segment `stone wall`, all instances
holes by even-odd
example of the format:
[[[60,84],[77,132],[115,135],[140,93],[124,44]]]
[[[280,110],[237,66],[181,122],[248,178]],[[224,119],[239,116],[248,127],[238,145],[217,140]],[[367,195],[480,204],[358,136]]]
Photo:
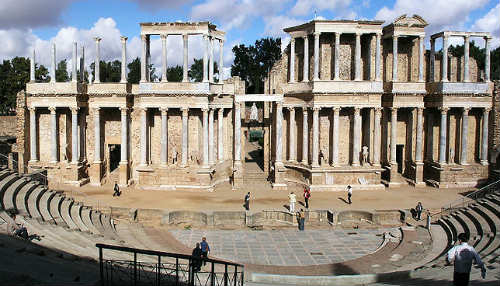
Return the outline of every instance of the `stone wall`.
[[[17,135],[17,128],[16,130],[17,124],[17,120],[16,116],[0,116],[0,136],[12,136],[16,137]]]

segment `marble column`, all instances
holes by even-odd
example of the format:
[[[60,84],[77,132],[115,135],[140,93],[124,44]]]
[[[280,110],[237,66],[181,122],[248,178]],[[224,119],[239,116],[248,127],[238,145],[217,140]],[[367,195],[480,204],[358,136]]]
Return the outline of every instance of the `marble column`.
[[[240,103],[235,101],[234,106],[234,137],[234,158],[235,164],[241,164],[241,114]]]
[[[296,148],[297,150],[296,141],[296,130],[295,113],[295,109],[292,107],[288,107],[290,123],[289,121],[289,145],[290,143],[289,150],[290,148],[289,156],[289,160],[293,162],[297,162],[296,153]]]
[[[208,56],[209,42],[209,38],[207,34],[204,34],[203,37],[204,46],[203,61],[203,82],[208,82]]]
[[[417,113],[416,142],[415,160],[418,164],[422,162],[423,154],[422,149],[423,151],[423,112],[424,108],[423,107],[419,107],[418,109],[417,107]]]
[[[442,164],[446,164],[446,160],[447,140],[447,113],[449,109],[447,108],[440,108],[441,114],[440,126],[439,147],[439,163]]]
[[[212,84],[214,81],[214,62],[213,45],[214,39],[213,37],[209,37],[209,70],[208,68],[209,74],[209,80]]]
[[[73,43],[72,60],[72,66],[71,81],[75,83],[77,82],[77,47],[77,43],[75,42]]]
[[[398,80],[398,36],[393,35],[393,55],[392,74],[392,80],[393,82],[397,82]]]
[[[282,162],[283,145],[282,144],[283,135],[282,128],[283,119],[282,112],[282,104],[281,102],[277,102],[276,107],[276,158],[275,162]]]
[[[187,166],[188,154],[188,116],[189,109],[184,107],[185,108],[181,108],[182,112],[182,133],[181,154],[181,167],[185,167]]]
[[[352,153],[353,151],[352,158],[352,166],[359,166],[360,161],[361,141],[361,118],[360,113],[361,109],[359,107],[355,107],[354,110],[354,121],[353,140],[353,146]]]
[[[490,44],[490,40],[491,38],[486,37],[484,38],[485,42],[485,81],[488,82],[490,81],[490,58],[491,56],[489,44]]]
[[[38,141],[37,138],[37,128],[36,113],[36,109],[35,107],[31,107],[29,108],[30,114],[30,161],[34,162],[38,161],[37,150]]]
[[[160,107],[161,117],[161,156],[160,161],[162,165],[167,165],[168,163],[168,108],[162,107],[161,109]]]
[[[218,131],[217,133],[218,137],[217,141],[218,145],[218,150],[217,154],[218,156],[218,160],[221,164],[224,160],[224,137],[223,122],[224,114],[223,116],[224,109],[219,107],[217,120],[218,122]]]
[[[146,78],[147,82],[151,82],[151,63],[150,44],[150,35],[147,35],[146,38]]]
[[[313,167],[319,167],[319,118],[319,114],[320,108],[318,107],[313,107],[313,137],[312,164]]]
[[[121,78],[120,83],[127,83],[127,71],[126,73],[127,62],[126,43],[128,38],[124,36],[121,36],[120,39],[121,39],[122,47],[122,51],[121,70]]]
[[[219,76],[218,81],[221,85],[223,82],[223,62],[223,40],[219,40],[219,60],[218,67],[219,65],[218,71],[219,69]]]
[[[424,59],[425,53],[424,55],[425,50],[424,45],[424,36],[419,36],[419,61],[418,80],[420,82],[424,82],[424,75],[423,77],[424,71]]]
[[[339,136],[339,117],[340,107],[335,107],[331,110],[333,110],[333,126],[332,147],[331,145],[332,151],[332,165],[334,166],[338,166],[339,164],[339,143],[340,145]]]
[[[295,81],[295,38],[292,36],[290,40],[290,55],[289,74],[289,81],[290,83],[294,83]]]
[[[215,148],[214,127],[214,108],[210,108],[209,110],[208,127],[208,146],[209,150],[208,155],[209,155],[208,162],[210,166],[214,165],[215,163]]]
[[[202,118],[203,130],[203,143],[202,166],[204,167],[208,167],[209,161],[208,163],[209,155],[209,148],[208,143],[209,139],[208,137],[209,133],[208,129],[208,109],[206,108],[202,108],[202,114],[203,120]]]
[[[120,163],[123,164],[127,164],[128,162],[128,108],[126,107],[120,107],[121,115],[121,141],[120,152],[121,150],[120,159]]]
[[[467,165],[467,158],[468,130],[469,112],[470,108],[463,108],[462,117],[461,141],[460,164],[463,165]]]
[[[85,50],[83,46],[81,47],[80,62],[79,60],[80,69],[79,74],[80,72],[80,82],[84,82],[85,80]],[[84,141],[86,140],[81,140]]]
[[[432,37],[430,41],[431,45],[430,56],[430,68],[429,80],[430,82],[434,82],[435,80],[435,39],[433,38]]]
[[[361,79],[361,44],[360,39],[361,35],[360,33],[356,33],[355,38],[355,60],[354,58],[355,66],[355,75],[354,80],[356,81],[360,81]]]
[[[96,163],[100,164],[101,162],[101,151],[100,126],[100,108],[94,108],[94,163]]]
[[[71,156],[71,163],[73,164],[77,164],[78,162],[78,147],[79,143],[78,138],[78,108],[71,108],[72,119],[71,136],[72,149]]]
[[[167,74],[168,60],[167,46],[168,34],[161,34],[162,50],[162,71],[161,82],[168,82]]]
[[[35,49],[33,49],[30,61],[30,82],[33,83],[36,81],[35,72]]]
[[[488,165],[488,135],[489,117],[489,113],[491,109],[487,108],[486,108],[484,109],[483,110],[482,131],[481,142],[481,154],[480,163],[483,165]]]
[[[94,74],[95,72],[94,79],[94,83],[100,83],[100,44],[101,38],[97,37],[95,37],[94,40],[95,40],[96,52],[94,64]]]
[[[380,148],[381,142],[381,118],[382,108],[375,108],[374,117],[374,129],[373,150],[370,151],[373,152],[373,165],[376,166],[380,166],[380,154],[381,146]]]
[[[442,73],[442,77],[441,81],[444,82],[448,82],[448,36],[443,36],[443,47],[442,52],[443,50],[442,65],[442,70],[441,68]]]
[[[470,40],[470,38],[469,36],[465,36],[464,39],[464,72],[463,81],[466,82],[470,82],[469,61]]]
[[[340,80],[340,66],[339,62],[340,56],[340,41],[341,33],[337,32],[335,32],[335,44],[334,63],[334,80]]]
[[[309,134],[308,123],[308,112],[307,107],[303,107],[303,131],[302,138],[303,142],[302,147],[302,164],[307,165],[309,161],[308,158],[308,138]]]
[[[56,108],[54,107],[49,107],[51,120],[51,162],[57,162],[58,160],[58,138],[57,121]]]
[[[188,34],[184,34],[182,35],[183,37],[183,78],[182,82],[186,82],[190,81],[188,79]]]
[[[51,83],[55,83],[56,81],[56,45],[54,42],[52,45],[51,61],[50,74],[50,81]]]
[[[303,68],[303,82],[308,82],[309,80],[309,44],[308,35],[304,35],[306,36],[303,36],[304,44],[304,49]]]
[[[147,52],[146,35],[141,35],[142,50],[141,53],[141,78],[140,82],[147,82],[146,71],[147,70],[146,65]]]
[[[391,112],[391,127],[390,146],[390,164],[397,164],[396,155],[397,134],[397,108],[392,107],[394,108],[390,108]]]
[[[377,33],[376,36],[376,46],[375,65],[375,80],[377,81],[381,81],[381,36],[382,34],[381,33]]]
[[[314,32],[314,75],[313,80],[319,80],[319,60],[320,54],[319,45],[320,33],[318,32]]]
[[[140,140],[140,144],[141,158],[140,165],[145,166],[147,165],[147,127],[148,129],[147,122],[147,108],[140,108],[141,124],[140,129],[141,127]]]

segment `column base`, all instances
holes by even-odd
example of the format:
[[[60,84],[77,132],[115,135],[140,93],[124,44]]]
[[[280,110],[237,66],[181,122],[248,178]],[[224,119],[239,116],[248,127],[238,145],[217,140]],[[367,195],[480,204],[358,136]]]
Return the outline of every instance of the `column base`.
[[[29,160],[28,163],[30,164],[34,164],[39,162],[39,160]]]
[[[485,166],[489,165],[488,161],[486,160],[481,160],[480,163],[481,165]]]
[[[91,164],[89,172],[90,182],[91,185],[101,186],[102,174],[102,163],[103,162],[99,161]]]

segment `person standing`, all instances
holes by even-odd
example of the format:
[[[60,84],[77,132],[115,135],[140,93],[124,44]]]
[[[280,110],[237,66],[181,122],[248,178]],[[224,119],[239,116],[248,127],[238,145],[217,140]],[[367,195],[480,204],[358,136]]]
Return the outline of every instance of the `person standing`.
[[[203,265],[206,265],[206,260],[210,251],[210,249],[209,245],[206,240],[206,237],[202,237],[202,242],[200,244],[201,248],[201,252],[202,252],[201,256],[203,259]]]
[[[113,197],[118,196],[122,195],[121,194],[120,189],[119,191],[119,187],[116,181],[115,180],[114,190]]]
[[[352,196],[352,188],[349,184],[347,187],[347,188],[348,204],[352,204],[351,198]]]
[[[296,194],[295,196],[294,192],[291,192],[289,196],[288,195],[289,199],[289,212],[294,213],[295,213],[295,208],[296,198]]]
[[[250,194],[250,193],[249,191],[245,196],[244,199],[244,206],[247,212],[248,211],[249,211]]]
[[[419,221],[421,220],[421,216],[423,209],[422,203],[420,202],[419,201],[415,209],[416,211],[417,220]]]
[[[305,213],[303,209],[301,209],[298,213],[298,219],[299,227],[299,231],[304,231],[305,221]]]
[[[200,247],[200,243],[196,243],[196,245],[192,252],[193,259],[192,264],[192,266],[193,272],[197,272],[200,271],[201,267],[201,261],[202,251]]]
[[[309,199],[311,195],[311,193],[309,187],[310,186],[306,186],[304,189],[304,195],[305,205],[306,209],[309,209]]]
[[[486,273],[486,269],[478,254],[473,247],[467,244],[469,237],[466,233],[460,233],[458,236],[459,244],[455,246],[448,251],[446,259],[448,263],[453,263],[454,265],[453,285],[458,286],[467,286],[469,282],[470,278],[470,273],[473,262],[481,267],[481,275],[484,280]]]

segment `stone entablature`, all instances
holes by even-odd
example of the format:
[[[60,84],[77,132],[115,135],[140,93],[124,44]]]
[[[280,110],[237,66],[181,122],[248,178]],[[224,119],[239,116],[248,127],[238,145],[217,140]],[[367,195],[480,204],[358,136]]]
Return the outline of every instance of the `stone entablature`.
[[[219,40],[225,40],[225,32],[220,31],[216,29],[216,25],[214,25],[209,22],[197,22],[191,23],[187,22],[152,22],[148,23],[140,23],[141,31],[141,35],[181,35],[188,34],[197,35],[195,34],[209,35]]]
[[[374,34],[382,32],[382,25],[385,21],[376,21],[354,20],[318,20],[316,19],[304,24],[283,29],[285,32],[290,34],[293,37],[299,37],[306,36],[310,34],[319,33],[330,33],[353,34],[359,33],[360,34]]]

